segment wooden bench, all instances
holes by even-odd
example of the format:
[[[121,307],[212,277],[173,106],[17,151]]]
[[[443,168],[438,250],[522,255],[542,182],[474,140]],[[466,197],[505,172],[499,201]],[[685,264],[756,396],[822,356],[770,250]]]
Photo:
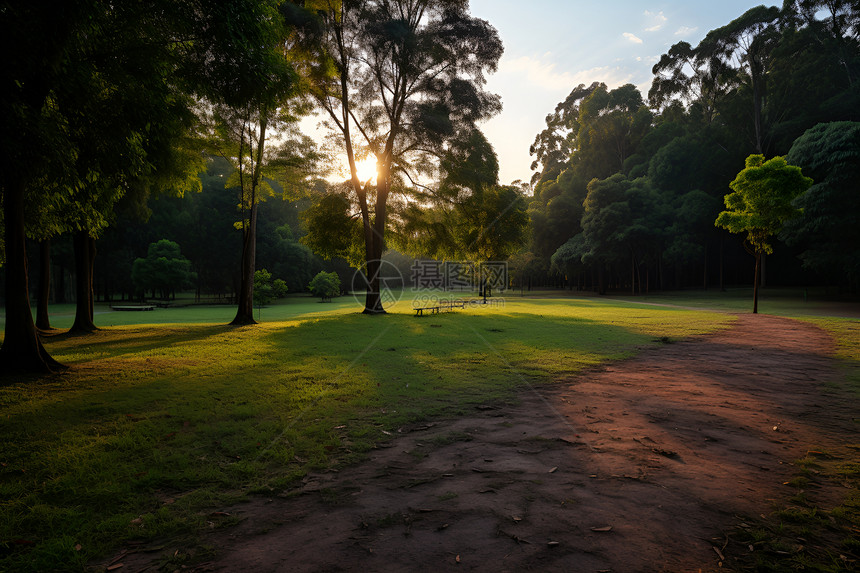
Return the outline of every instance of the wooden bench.
[[[422,307],[415,307],[416,316],[423,316],[425,311],[429,311],[430,314],[437,314],[443,311],[452,311],[456,308],[465,309],[465,301],[459,300],[439,300],[437,305]]]
[[[115,305],[110,308],[115,311],[151,311],[155,309],[155,305]]]

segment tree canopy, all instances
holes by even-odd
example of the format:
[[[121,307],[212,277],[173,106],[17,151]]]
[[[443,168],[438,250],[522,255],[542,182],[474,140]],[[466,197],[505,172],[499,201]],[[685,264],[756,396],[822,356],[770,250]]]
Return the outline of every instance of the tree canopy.
[[[317,65],[310,65],[304,70],[313,96],[326,115],[328,128],[335,133],[350,169],[351,198],[361,219],[364,254],[370,280],[365,305],[365,313],[382,313],[379,270],[389,218],[389,196],[405,189],[406,183],[415,184],[431,173],[450,142],[466,141],[477,128],[477,123],[500,111],[499,97],[484,91],[485,73],[494,71],[504,48],[496,31],[488,22],[470,16],[467,3],[437,0],[343,1],[319,0],[308,4],[318,14],[326,57]],[[376,181],[360,181],[355,163],[366,156],[377,160]]]

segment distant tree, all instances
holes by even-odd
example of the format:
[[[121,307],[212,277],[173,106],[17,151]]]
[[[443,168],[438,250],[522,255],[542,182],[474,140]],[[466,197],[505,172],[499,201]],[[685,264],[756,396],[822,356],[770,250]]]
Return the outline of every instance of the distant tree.
[[[284,280],[280,279],[276,279],[272,280],[272,274],[265,269],[261,269],[254,272],[254,287],[255,297],[258,308],[258,317],[261,316],[261,311],[262,307],[277,299],[285,296],[288,292],[288,288]]]
[[[324,301],[340,294],[340,280],[336,272],[328,272],[320,271],[312,280],[308,286],[309,289],[314,296],[319,296]]]
[[[196,280],[196,273],[192,272],[190,261],[181,254],[179,244],[163,239],[155,243],[150,244],[146,258],[139,258],[135,260],[132,269],[132,279],[137,289],[141,292],[151,291],[154,295],[159,294],[161,298],[167,299],[174,295],[177,289],[191,288]]]
[[[753,313],[757,313],[758,293],[761,268],[761,258],[764,253],[773,253],[771,237],[778,235],[787,221],[800,213],[792,201],[807,190],[812,185],[812,179],[802,175],[800,167],[787,164],[783,157],[776,157],[766,161],[764,155],[750,155],[746,161],[746,166],[730,184],[733,192],[725,196],[725,204],[728,210],[720,213],[715,222],[716,226],[726,229],[733,233],[746,233],[747,250],[755,257]]]

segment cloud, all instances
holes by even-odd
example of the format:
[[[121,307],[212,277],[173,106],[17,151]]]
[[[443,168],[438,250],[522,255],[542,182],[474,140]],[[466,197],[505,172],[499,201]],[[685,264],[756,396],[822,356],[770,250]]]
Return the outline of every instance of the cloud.
[[[626,32],[622,34],[624,38],[625,38],[631,42],[638,44],[642,44],[643,42],[644,41],[633,34],[628,32]]]
[[[692,34],[698,30],[698,27],[691,27],[683,26],[675,32],[675,36],[688,36]]]
[[[653,32],[658,31],[663,28],[663,27],[667,21],[667,19],[662,11],[655,13],[646,10],[644,14],[652,23],[652,25],[644,29],[648,32]]]
[[[632,76],[629,72],[618,67],[604,66],[574,72],[564,71],[558,71],[557,65],[553,62],[543,61],[527,56],[523,56],[512,60],[502,59],[498,73],[494,75],[493,82],[503,83],[509,81],[514,82],[519,87],[529,90],[539,89],[544,91],[565,94],[579,84],[589,85],[594,82],[603,82],[611,89],[628,83],[632,80]],[[515,94],[509,93],[505,99],[511,99]]]
[[[503,58],[500,63],[499,74],[515,74],[521,77],[525,75],[524,81],[532,88],[541,88],[547,91],[556,91],[570,89],[572,85],[576,85],[569,72],[559,72],[555,63],[540,60],[527,56],[524,56],[510,60]]]

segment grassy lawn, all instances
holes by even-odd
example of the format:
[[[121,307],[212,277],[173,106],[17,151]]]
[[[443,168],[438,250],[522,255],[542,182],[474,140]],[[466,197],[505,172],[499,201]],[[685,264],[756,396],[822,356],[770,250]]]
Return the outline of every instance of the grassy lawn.
[[[82,569],[87,562],[128,540],[152,540],[205,528],[212,511],[248,494],[289,491],[308,472],[354,462],[405,424],[436,416],[456,416],[473,410],[475,405],[512,400],[516,389],[608,361],[626,358],[645,346],[726,327],[734,320],[727,314],[665,306],[659,301],[642,304],[597,298],[515,297],[496,307],[473,307],[452,313],[415,318],[409,292],[387,315],[374,317],[357,314],[361,307],[349,296],[324,305],[306,297],[294,297],[262,310],[262,324],[243,328],[225,326],[235,312],[233,307],[195,307],[137,312],[97,310],[96,323],[105,328],[87,337],[52,336],[45,343],[51,355],[72,368],[51,378],[16,381],[0,388],[0,570],[30,571]],[[853,323],[836,319],[816,319],[841,338],[840,353],[847,364],[860,365],[860,334]],[[53,317],[56,327],[70,326],[72,308]]]

